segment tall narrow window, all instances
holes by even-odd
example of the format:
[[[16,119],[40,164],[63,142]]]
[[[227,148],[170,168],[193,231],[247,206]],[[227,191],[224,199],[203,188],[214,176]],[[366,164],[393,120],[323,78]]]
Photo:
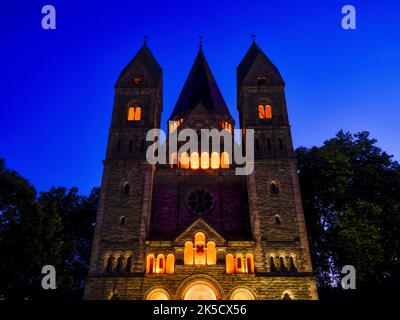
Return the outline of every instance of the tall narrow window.
[[[185,244],[184,253],[184,264],[187,265],[193,265],[193,244],[191,241],[187,241]]]
[[[279,256],[279,270],[280,272],[284,272],[287,271],[286,266],[284,260],[285,259],[281,256],[280,258]]]
[[[174,272],[174,256],[173,254],[169,254],[167,255],[166,266],[166,273],[169,274],[173,274]]]
[[[109,256],[106,261],[106,271],[107,273],[111,273],[113,270],[113,256]]]
[[[227,152],[222,152],[221,157],[221,168],[229,168],[230,163],[229,162],[229,153]]]
[[[239,255],[236,255],[236,272],[239,273],[243,273],[244,270],[243,265],[244,267],[243,262],[243,256],[241,254],[237,254]]]
[[[265,118],[267,119],[271,119],[272,117],[272,110],[270,105],[266,105],[265,108]]]
[[[190,165],[191,169],[198,169],[200,165],[199,162],[199,154],[196,152],[192,152],[190,156]]]
[[[246,259],[246,268],[247,273],[254,273],[254,262],[253,255],[249,254],[247,254]]]
[[[232,254],[227,254],[226,257],[226,272],[227,274],[231,274],[234,273],[234,268],[235,270],[234,263],[234,259]]]
[[[207,152],[202,152],[201,155],[201,168],[204,169],[208,169],[210,165],[209,163],[210,163],[209,153]]]
[[[132,106],[131,105],[128,109],[128,121],[134,121],[135,119],[135,108]]]
[[[265,110],[263,105],[259,105],[258,108],[258,116],[260,119],[264,119],[265,117]]]
[[[290,256],[289,259],[289,271],[292,272],[297,272],[297,270],[294,260],[293,256]]]
[[[130,184],[127,182],[125,182],[123,188],[123,193],[124,195],[128,195],[130,192]]]
[[[200,264],[204,265],[206,262],[205,242],[205,234],[201,232],[199,232],[195,234],[195,264]]]
[[[212,241],[211,241],[207,243],[207,263],[208,265],[212,265],[216,264],[216,246],[214,242]]]
[[[126,273],[130,273],[131,272],[132,262],[132,257],[130,256],[128,256],[126,260],[125,271]]]
[[[217,152],[212,152],[211,155],[211,168],[214,169],[218,169],[220,166],[220,158]]]
[[[177,152],[173,152],[172,154],[171,152],[170,161],[170,166],[171,168],[175,168],[178,167],[178,154]]]
[[[120,256],[117,258],[116,271],[117,273],[121,273],[122,271],[123,258],[124,257]]]
[[[135,113],[134,120],[137,121],[141,120],[141,107],[136,107],[135,109]]]
[[[165,269],[164,256],[163,254],[159,254],[157,257],[157,262],[156,273],[165,273]]]
[[[155,258],[153,254],[149,254],[147,257],[147,259],[146,272],[150,274],[154,273],[154,266]]]
[[[277,270],[275,263],[275,260],[273,256],[270,256],[269,259],[269,264],[270,272],[276,272]]]
[[[277,182],[273,181],[272,181],[270,185],[270,193],[274,195],[280,194],[278,193],[280,192],[279,189]]]
[[[183,152],[181,155],[181,159],[180,164],[181,164],[181,168],[188,169],[189,167],[189,161],[190,163],[189,154],[187,152]]]

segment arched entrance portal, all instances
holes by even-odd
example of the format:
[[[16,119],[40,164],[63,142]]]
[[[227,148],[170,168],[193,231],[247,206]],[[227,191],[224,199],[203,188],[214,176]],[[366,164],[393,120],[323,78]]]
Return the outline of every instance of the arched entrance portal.
[[[200,280],[198,281],[194,281],[187,285],[186,289],[184,291],[182,296],[183,300],[218,300],[219,298],[218,292],[214,286],[210,283],[207,281]]]

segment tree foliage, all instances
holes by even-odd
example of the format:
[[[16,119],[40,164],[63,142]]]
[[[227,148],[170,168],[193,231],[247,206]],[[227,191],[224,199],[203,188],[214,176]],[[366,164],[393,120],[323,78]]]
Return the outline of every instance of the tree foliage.
[[[0,296],[6,299],[36,299],[53,297],[69,299],[82,297],[83,281],[88,269],[89,257],[99,190],[94,188],[89,196],[77,195],[77,189],[53,188],[48,192],[42,193],[37,197],[34,187],[17,173],[5,167],[4,160],[0,160]],[[53,265],[57,272],[57,291],[50,290],[46,291],[41,288],[41,270],[44,265]]]
[[[340,276],[341,268],[345,265],[354,265],[356,269],[357,285],[356,295],[361,295],[380,292],[385,296],[394,294],[395,287],[399,285],[400,267],[400,249],[399,245],[400,233],[400,168],[398,163],[376,145],[376,140],[369,138],[369,132],[361,132],[353,135],[347,132],[339,131],[335,138],[325,141],[322,146],[309,148],[301,147],[297,149],[296,153],[306,221],[314,267],[321,290],[335,286]]]

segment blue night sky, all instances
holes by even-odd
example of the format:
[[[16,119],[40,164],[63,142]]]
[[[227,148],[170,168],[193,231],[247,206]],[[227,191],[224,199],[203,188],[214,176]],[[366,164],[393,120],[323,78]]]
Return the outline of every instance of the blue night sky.
[[[396,1],[278,1],[274,0],[246,1],[71,1],[2,1],[0,24],[1,39],[0,62],[1,66],[0,93],[0,157],[6,158],[6,164],[25,177],[40,191],[49,189],[52,185],[69,187],[77,186],[83,194],[100,184],[113,103],[113,86],[120,72],[142,45],[144,33],[149,36],[148,45],[163,69],[164,83],[164,110],[162,120],[164,128],[198,50],[198,34],[204,37],[203,48],[208,61],[232,114],[237,121],[236,98],[236,68],[251,44],[250,33],[256,32],[258,44],[279,69],[286,83],[286,96],[295,147],[318,145],[341,129],[353,132],[367,130],[379,141],[379,145],[398,160],[400,156],[399,130],[400,102],[400,30],[399,21],[400,3]],[[41,26],[41,7],[47,4],[55,5],[57,12],[57,30],[43,30]],[[355,5],[357,12],[357,30],[343,30],[341,26],[341,7],[347,4]]]

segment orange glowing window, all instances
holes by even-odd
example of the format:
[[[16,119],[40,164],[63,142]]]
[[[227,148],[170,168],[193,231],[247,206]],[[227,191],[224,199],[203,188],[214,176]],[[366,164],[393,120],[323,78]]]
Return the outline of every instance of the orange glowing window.
[[[216,264],[216,256],[217,258],[216,250],[216,246],[214,242],[212,241],[211,241],[207,243],[207,263],[208,265],[212,265]]]
[[[189,265],[193,265],[193,244],[191,241],[187,241],[185,244],[184,253],[184,264]]]
[[[227,152],[222,152],[221,157],[221,168],[229,168],[229,153]]]
[[[128,113],[128,121],[132,121],[135,120],[135,108],[131,106],[130,108],[129,106]]]
[[[210,161],[208,152],[202,152],[201,155],[201,168],[204,169],[208,169],[210,165],[209,163]]]
[[[243,256],[240,254],[239,253],[236,257],[236,272],[239,273],[243,273],[244,271],[243,260]]]
[[[150,274],[154,273],[155,269],[154,271],[154,260],[155,258],[153,254],[149,254],[147,257],[146,272],[146,273],[150,273]]]
[[[190,167],[193,169],[199,169],[200,166],[199,161],[200,163],[199,158],[199,154],[196,152],[192,152],[190,156]]]
[[[167,255],[166,264],[166,273],[169,274],[173,274],[174,272],[174,256],[173,254],[169,254]]]
[[[270,105],[266,105],[265,108],[265,118],[267,119],[271,119],[272,117],[272,110]]]
[[[217,152],[212,152],[211,155],[211,168],[214,169],[218,169],[220,166],[220,158]]]
[[[139,121],[141,118],[141,107],[137,106],[137,107],[130,106],[128,109],[128,115],[127,120],[130,121]]]
[[[165,273],[164,254],[160,254],[157,256],[157,260],[156,273]]]
[[[199,232],[195,234],[195,264],[204,264],[206,263],[205,246],[205,234],[201,232]]]
[[[135,112],[135,121],[139,121],[141,118],[141,109],[140,107],[136,107]]]
[[[265,117],[265,110],[263,105],[259,105],[258,108],[258,116],[260,119],[264,119]]]
[[[254,262],[253,255],[249,254],[247,254],[246,259],[246,272],[249,273],[254,273]]]
[[[171,153],[170,160],[170,166],[171,168],[178,167],[178,153],[174,152],[175,153]]]
[[[181,168],[188,169],[189,167],[189,161],[190,163],[189,154],[187,152],[183,152],[181,155],[181,160],[180,162]]]
[[[227,274],[231,274],[234,273],[234,268],[235,270],[234,263],[234,259],[232,254],[227,254],[226,257],[226,272]]]

